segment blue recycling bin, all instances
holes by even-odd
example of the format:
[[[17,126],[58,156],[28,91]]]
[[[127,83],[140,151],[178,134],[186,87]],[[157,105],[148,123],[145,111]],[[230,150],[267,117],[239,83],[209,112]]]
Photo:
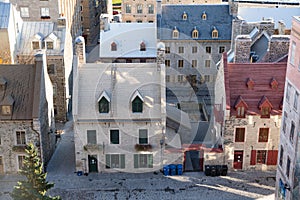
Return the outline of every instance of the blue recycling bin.
[[[181,164],[177,164],[177,175],[182,175],[183,171],[183,165]]]
[[[163,174],[166,176],[170,175],[169,171],[170,169],[168,165],[167,165],[163,167]]]
[[[176,175],[176,165],[172,164],[170,166],[169,164],[170,172],[171,177],[172,176]]]

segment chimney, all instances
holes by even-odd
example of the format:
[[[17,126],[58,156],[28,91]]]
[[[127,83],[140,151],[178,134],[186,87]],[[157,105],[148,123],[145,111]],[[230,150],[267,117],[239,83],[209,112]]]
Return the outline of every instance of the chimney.
[[[66,28],[66,18],[64,17],[59,17],[57,20],[57,27],[60,28]]]
[[[100,32],[102,31],[106,31],[110,30],[109,19],[109,15],[107,14],[101,14],[100,19]]]
[[[230,15],[234,16],[232,17],[237,17],[238,11],[238,2],[237,2],[234,0],[229,0],[228,3],[229,7],[229,11]]]
[[[279,20],[278,23],[278,34],[280,35],[284,35],[285,34],[286,26],[284,22],[285,21]]]
[[[240,35],[236,37],[235,42],[235,53],[234,62],[237,63],[249,63],[250,61],[250,50],[252,41],[249,35]]]
[[[78,65],[82,64],[85,64],[86,63],[85,48],[85,42],[83,37],[82,36],[78,36],[75,40],[75,54],[77,58],[78,64]]]

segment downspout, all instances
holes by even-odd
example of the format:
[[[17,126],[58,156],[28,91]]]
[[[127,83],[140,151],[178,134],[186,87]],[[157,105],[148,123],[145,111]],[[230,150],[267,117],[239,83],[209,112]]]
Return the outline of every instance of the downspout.
[[[41,133],[40,135],[39,131],[34,128],[35,127],[34,124],[35,123],[34,120],[34,118],[32,124],[32,129],[38,136],[39,140],[39,150],[40,156],[43,166],[43,172],[45,171],[44,168],[46,166],[44,166],[43,147],[41,137]],[[37,148],[38,146],[37,144],[34,144]]]

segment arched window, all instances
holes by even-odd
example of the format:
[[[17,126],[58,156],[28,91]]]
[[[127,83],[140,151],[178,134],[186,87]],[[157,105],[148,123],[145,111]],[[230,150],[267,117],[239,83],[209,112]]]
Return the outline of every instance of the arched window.
[[[117,44],[114,42],[112,42],[111,45],[111,51],[117,51]]]
[[[146,46],[144,42],[143,41],[140,45],[140,51],[146,51]]]
[[[179,38],[179,32],[175,26],[175,30],[174,28],[172,36],[174,38]]]
[[[184,12],[182,16],[183,21],[184,20],[187,20],[187,14]]]
[[[212,38],[218,38],[218,32],[216,28],[214,26],[214,30],[212,32]]]
[[[142,113],[143,111],[143,102],[140,98],[139,96],[136,96],[132,102],[132,112],[135,113]]]
[[[203,12],[202,15],[202,20],[206,20],[207,18],[207,16],[205,12]]]
[[[192,38],[198,38],[198,29],[197,31],[196,26],[192,32]]]

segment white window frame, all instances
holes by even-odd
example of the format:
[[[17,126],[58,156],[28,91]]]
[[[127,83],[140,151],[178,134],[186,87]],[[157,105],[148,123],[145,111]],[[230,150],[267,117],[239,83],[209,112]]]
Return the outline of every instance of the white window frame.
[[[42,17],[50,17],[50,8],[46,7],[41,7],[40,10],[41,14],[40,12],[41,16]]]
[[[20,13],[21,17],[28,18],[30,17],[29,12],[29,7],[20,7]]]

